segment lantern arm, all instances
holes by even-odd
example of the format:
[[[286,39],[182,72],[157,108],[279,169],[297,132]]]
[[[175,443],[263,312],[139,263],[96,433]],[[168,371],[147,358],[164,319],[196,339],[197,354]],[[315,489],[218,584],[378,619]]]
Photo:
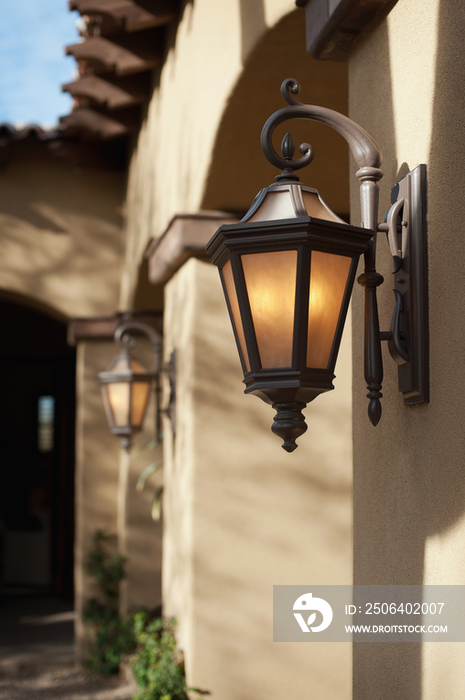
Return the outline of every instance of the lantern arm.
[[[154,371],[155,375],[158,375],[160,370],[161,356],[162,338],[160,333],[155,329],[139,321],[128,321],[120,325],[115,332],[114,335],[115,342],[122,347],[127,347],[128,340],[124,336],[129,331],[138,331],[146,336],[149,340],[151,344],[154,357]]]
[[[384,176],[380,166],[382,159],[382,153],[375,141],[363,128],[346,116],[328,108],[302,104],[293,95],[300,93],[300,85],[296,80],[288,79],[282,83],[281,92],[289,106],[277,111],[268,119],[263,128],[261,138],[261,144],[265,157],[274,165],[284,171],[275,179],[300,180],[294,171],[306,166],[313,160],[313,148],[305,142],[298,147],[303,156],[295,161],[292,160],[293,148],[285,148],[286,136],[283,145],[283,158],[278,155],[272,144],[272,136],[277,126],[288,120],[297,119],[306,119],[326,124],[344,137],[348,144],[358,168],[356,175],[360,182],[360,195],[362,219],[362,227],[373,230],[373,237],[364,256],[365,268],[364,272],[357,280],[365,289],[364,368],[369,400],[368,411],[369,418],[373,425],[377,425],[381,417],[381,407],[383,372],[380,332],[376,289],[385,280],[376,270],[376,236],[378,229],[378,212],[379,198],[378,181]]]
[[[272,164],[281,169],[294,171],[307,166],[313,158],[313,150],[309,144],[305,143],[300,145],[299,150],[304,156],[294,162],[279,156],[272,145],[272,137],[276,127],[287,120],[296,119],[306,119],[320,122],[329,126],[342,135],[348,144],[359,168],[379,168],[382,161],[382,155],[379,147],[369,134],[360,126],[345,115],[325,107],[303,104],[291,96],[300,92],[300,84],[295,80],[289,79],[284,81],[281,87],[281,93],[290,106],[277,111],[268,119],[263,128],[261,138],[261,146],[266,157]],[[383,176],[381,171],[378,180]]]

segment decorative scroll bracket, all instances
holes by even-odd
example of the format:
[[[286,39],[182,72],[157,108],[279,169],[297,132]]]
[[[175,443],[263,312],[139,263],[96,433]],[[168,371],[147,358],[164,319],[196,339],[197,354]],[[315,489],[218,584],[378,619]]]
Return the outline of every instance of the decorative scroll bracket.
[[[429,339],[428,316],[428,271],[427,248],[427,167],[423,163],[406,175],[391,191],[391,200],[392,204],[387,216],[387,223],[379,225],[379,230],[386,231],[394,264],[394,293],[396,297],[396,303],[390,331],[381,335],[381,340],[387,340],[390,354],[399,366],[398,371],[399,390],[403,395],[405,405],[411,405],[429,401]]]
[[[162,366],[162,370],[167,375],[169,382],[169,396],[168,405],[160,410],[160,413],[166,415],[170,420],[172,429],[173,437],[176,437],[176,350],[173,350],[170,356],[170,360]]]
[[[277,126],[288,120],[297,119],[308,119],[326,124],[342,135],[347,142],[358,167],[356,175],[360,182],[362,226],[374,232],[365,255],[365,270],[357,280],[365,289],[364,371],[368,392],[368,415],[373,425],[377,425],[381,417],[381,407],[383,372],[381,341],[386,339],[391,356],[399,366],[399,389],[403,394],[406,405],[429,401],[428,279],[427,256],[426,183],[426,165],[420,165],[396,185],[391,192],[392,205],[387,216],[387,223],[378,226],[379,193],[377,184],[384,174],[381,169],[382,155],[377,144],[365,130],[346,116],[327,108],[302,104],[294,96],[300,93],[299,82],[287,79],[281,86],[281,93],[289,106],[275,112],[264,125],[261,137],[262,150],[267,159],[283,171],[275,180],[299,180],[296,171],[310,164],[313,158],[313,148],[305,142],[299,146],[302,157],[292,161],[294,149],[292,137],[287,133],[282,146],[282,157],[277,154],[272,143],[273,134]],[[380,333],[376,291],[384,279],[376,270],[376,231],[386,231],[394,265],[396,303],[390,330]]]

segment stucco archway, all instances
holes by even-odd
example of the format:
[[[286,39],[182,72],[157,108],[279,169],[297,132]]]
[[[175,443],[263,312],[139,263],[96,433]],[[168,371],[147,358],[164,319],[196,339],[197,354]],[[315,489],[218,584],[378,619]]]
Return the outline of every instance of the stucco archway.
[[[302,16],[299,10],[292,12],[266,33],[251,52],[228,101],[218,128],[208,176],[205,186],[201,208],[242,212],[248,208],[258,190],[271,183],[278,171],[264,159],[260,145],[260,134],[264,123],[272,113],[285,105],[280,93],[280,84],[287,78],[297,78],[302,88],[300,99],[304,102],[322,105],[346,114],[348,110],[348,84],[347,65],[343,63],[316,61],[305,52]],[[339,214],[347,216],[349,209],[349,165],[348,148],[342,137],[322,124],[295,121],[277,129],[276,147],[287,129],[291,130],[297,145],[305,141],[310,142],[315,150],[314,163],[300,175],[305,184],[318,188],[326,202]]]

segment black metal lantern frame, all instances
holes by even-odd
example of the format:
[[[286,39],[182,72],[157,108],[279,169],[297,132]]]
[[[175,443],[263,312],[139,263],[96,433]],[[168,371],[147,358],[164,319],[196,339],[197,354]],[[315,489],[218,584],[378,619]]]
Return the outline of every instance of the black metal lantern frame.
[[[282,95],[290,106],[280,110],[270,117],[262,130],[262,148],[269,162],[282,169],[276,183],[261,191],[243,220],[237,224],[221,226],[206,247],[213,263],[218,266],[244,374],[245,392],[255,394],[278,410],[271,430],[284,439],[283,448],[290,452],[296,448],[295,439],[307,429],[301,410],[320,393],[333,389],[334,370],[359,258],[364,253],[365,271],[357,280],[365,289],[365,374],[369,397],[368,415],[374,426],[381,417],[381,387],[383,375],[380,340],[387,340],[391,354],[400,367],[399,377],[406,404],[428,400],[428,358],[425,166],[421,166],[393,190],[393,203],[385,224],[378,226],[378,180],[382,177],[380,149],[366,131],[346,116],[325,108],[302,104],[293,97],[301,89],[296,80],[286,80],[281,87]],[[359,169],[356,174],[361,183],[362,227],[345,224],[326,207],[316,191],[301,185],[295,171],[309,164],[313,158],[313,148],[303,143],[298,150],[305,155],[293,161],[294,145],[290,133],[285,136],[280,157],[272,146],[272,135],[277,126],[286,120],[297,118],[319,121],[332,127],[347,140]],[[292,316],[292,332],[288,317],[286,325],[290,350],[284,361],[282,356],[274,363],[264,361],[263,340],[260,348],[257,314],[252,307],[260,303],[252,300],[252,270],[248,280],[244,265],[255,255],[253,266],[258,266],[257,256],[267,254],[290,256],[295,263],[295,287],[287,287],[287,316]],[[319,255],[339,256],[349,262],[335,318],[333,291],[332,311],[334,318],[327,326],[326,345],[329,349],[324,361],[312,362],[309,322],[312,296],[319,296],[312,286]],[[376,233],[379,229],[386,231],[394,261],[396,303],[390,331],[380,333],[375,290],[384,280],[376,270]],[[274,280],[268,275],[268,283],[280,285],[278,273]],[[328,287],[328,280],[323,280],[322,288]],[[279,316],[273,320],[279,326]],[[282,212],[290,212],[286,219]]]
[[[244,374],[245,392],[257,395],[278,410],[272,430],[285,440],[285,448],[295,449],[294,436],[298,437],[306,428],[301,410],[320,393],[333,389],[334,369],[354,281],[359,257],[366,249],[372,233],[362,228],[345,226],[336,222],[316,221],[307,216],[306,219],[290,219],[273,222],[242,223],[222,226],[210,243],[208,249],[212,254],[212,262],[220,268],[223,287],[232,323]],[[289,367],[272,368],[264,366],[258,346],[242,261],[244,255],[280,251],[296,251],[296,275],[291,360]],[[342,303],[325,368],[307,366],[309,313],[308,308],[312,266],[312,257],[316,251],[347,257],[348,269],[342,297]],[[223,270],[229,260],[231,264],[238,304],[240,309],[245,347],[242,347],[237,324],[226,285]]]
[[[101,386],[105,410],[110,429],[113,434],[122,438],[121,442],[122,446],[128,452],[130,448],[132,435],[141,430],[146,413],[151,386],[155,381],[155,390],[158,402],[160,389],[159,384],[161,337],[159,333],[145,324],[135,321],[130,321],[119,326],[115,333],[115,340],[122,349],[122,353],[113,360],[108,369],[99,373],[98,378]],[[129,330],[143,333],[148,337],[151,343],[154,357],[154,368],[152,372],[148,371],[132,356],[131,351],[137,343],[128,332]],[[123,404],[120,408],[120,418],[116,414],[116,410],[111,393],[115,385],[122,391]],[[135,386],[140,391],[144,384],[146,389],[142,389],[141,403],[137,408],[135,416]],[[157,425],[157,436],[160,431]],[[157,411],[157,423],[158,425],[159,420]]]

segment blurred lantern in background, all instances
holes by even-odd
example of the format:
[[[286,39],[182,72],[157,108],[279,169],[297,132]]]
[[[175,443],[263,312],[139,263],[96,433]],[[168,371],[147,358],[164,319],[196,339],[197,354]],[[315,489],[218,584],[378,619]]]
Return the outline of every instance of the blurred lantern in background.
[[[152,382],[156,380],[158,400],[158,380],[161,344],[161,337],[155,330],[141,323],[135,322],[129,322],[120,326],[115,333],[115,340],[122,348],[122,353],[117,356],[106,370],[99,373],[98,377],[101,387],[105,410],[110,429],[114,435],[121,436],[123,449],[130,450],[132,434],[141,430],[149,399]],[[153,372],[148,371],[131,353],[137,342],[126,331],[130,329],[142,332],[151,340],[154,356],[155,367]]]

